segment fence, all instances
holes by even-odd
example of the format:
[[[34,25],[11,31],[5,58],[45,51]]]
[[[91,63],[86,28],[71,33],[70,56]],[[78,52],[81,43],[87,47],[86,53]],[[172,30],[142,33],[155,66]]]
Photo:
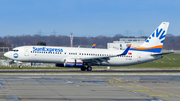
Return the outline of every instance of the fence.
[[[0,47],[0,56],[4,56],[4,53],[9,51],[9,50],[13,48],[9,47]]]

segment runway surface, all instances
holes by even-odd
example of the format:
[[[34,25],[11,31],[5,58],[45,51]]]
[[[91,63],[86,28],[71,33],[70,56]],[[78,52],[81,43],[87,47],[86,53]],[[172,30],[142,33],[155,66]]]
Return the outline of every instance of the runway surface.
[[[17,70],[13,70],[9,69],[10,70],[0,70],[0,73],[70,73],[68,72],[77,73],[87,72],[92,73],[96,73],[100,72],[105,73],[113,73],[118,72],[123,73],[121,72],[126,73],[132,73],[137,72],[142,73],[147,72],[151,73],[162,72],[168,72],[166,73],[171,72],[177,73],[179,72],[180,74],[180,70],[98,70],[88,71],[74,70],[52,70],[54,69],[50,70],[40,70],[36,69],[32,70],[34,69],[26,70],[21,69]]]
[[[33,76],[20,76],[22,75],[17,76],[13,75],[14,76],[0,76],[0,101],[180,101],[180,76],[131,76],[123,75],[125,76],[117,75],[63,75],[53,76],[48,75],[40,76],[41,75]]]

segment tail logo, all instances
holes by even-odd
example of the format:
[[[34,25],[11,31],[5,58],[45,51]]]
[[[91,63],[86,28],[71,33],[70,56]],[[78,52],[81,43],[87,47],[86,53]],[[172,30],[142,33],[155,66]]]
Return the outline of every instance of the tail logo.
[[[162,29],[162,27],[159,31],[158,27],[155,32],[154,32],[146,41],[148,44],[149,42],[152,38],[159,38],[160,42],[163,43],[164,41],[164,39],[166,35],[163,34],[165,34],[165,30]]]

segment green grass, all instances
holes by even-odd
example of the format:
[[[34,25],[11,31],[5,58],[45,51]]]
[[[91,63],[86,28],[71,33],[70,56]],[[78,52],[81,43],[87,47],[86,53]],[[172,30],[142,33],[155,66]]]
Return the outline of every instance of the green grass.
[[[127,66],[117,67],[110,67],[113,69],[126,68],[130,69],[137,68],[141,69],[142,68],[150,68],[165,69],[177,69],[179,68],[180,70],[180,53],[174,53],[172,54],[164,55],[162,59],[156,60],[149,63],[144,63],[136,65]]]
[[[131,66],[127,66],[130,67],[157,67],[159,68],[164,67],[162,68],[167,67],[167,68],[174,67],[180,67],[180,54],[177,53],[173,53],[173,54],[164,55],[162,59],[156,60],[149,63],[145,63]]]
[[[172,54],[164,55],[162,59],[156,60],[149,63],[144,63],[136,65],[126,66],[117,66],[119,67],[115,66],[113,66],[115,67],[111,66],[111,69],[115,69],[126,68],[130,69],[137,68],[141,69],[142,68],[152,68],[167,69],[177,69],[179,68],[180,70],[180,53],[174,53]],[[100,68],[107,69],[107,66],[104,66]]]
[[[172,54],[164,55],[162,59],[156,60],[149,63],[145,63],[136,65],[126,66],[117,66],[119,67],[115,66],[113,66],[115,67],[111,66],[111,69],[116,69],[125,68],[130,69],[137,68],[141,69],[142,68],[152,68],[167,69],[180,69],[180,53],[174,53]],[[71,69],[76,69],[74,70],[78,69],[79,71],[79,68],[74,68],[58,67],[36,67],[24,66],[23,69],[68,69],[66,70]],[[19,69],[18,66],[15,65],[13,68],[6,66],[1,66],[0,69]],[[107,69],[107,66],[93,66],[93,69]],[[0,58],[0,59],[4,59],[5,58]]]

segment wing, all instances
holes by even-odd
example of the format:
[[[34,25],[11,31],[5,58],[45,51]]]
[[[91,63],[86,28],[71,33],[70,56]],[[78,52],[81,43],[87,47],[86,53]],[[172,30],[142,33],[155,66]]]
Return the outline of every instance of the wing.
[[[123,55],[126,55],[128,52],[131,46],[131,44],[130,44],[123,53],[115,55],[107,56],[93,57],[85,58],[81,58],[82,61],[87,63],[96,64],[100,64],[102,62],[108,62],[108,61],[111,57],[115,57]]]

